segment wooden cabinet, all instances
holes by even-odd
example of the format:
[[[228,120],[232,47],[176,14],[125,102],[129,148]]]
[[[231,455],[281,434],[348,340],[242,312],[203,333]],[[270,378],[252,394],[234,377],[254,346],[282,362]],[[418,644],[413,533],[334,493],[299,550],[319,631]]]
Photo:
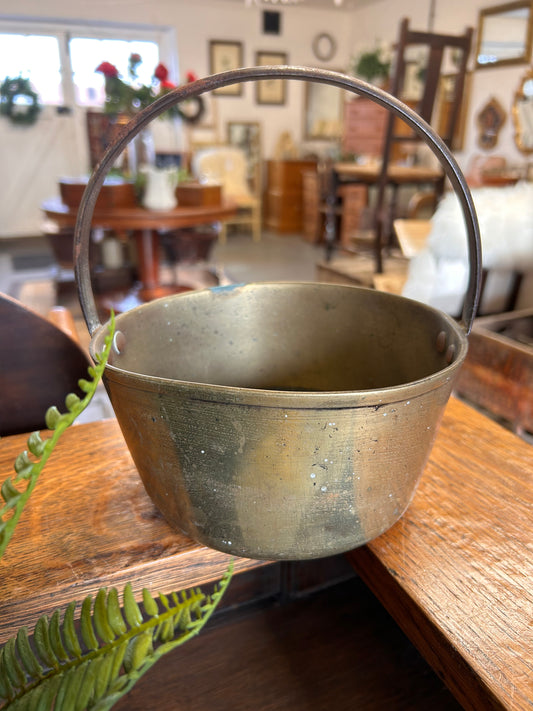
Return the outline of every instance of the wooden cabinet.
[[[344,112],[344,124],[342,140],[342,149],[344,153],[381,158],[383,151],[389,111],[371,100],[359,97],[345,103]],[[411,154],[413,143],[408,142],[404,145],[393,143],[391,157],[394,162],[406,159]],[[394,135],[414,136],[413,132],[405,122],[396,117],[394,128]],[[403,100],[408,106],[416,111],[418,102],[414,101]]]
[[[339,229],[338,233],[341,246],[349,247],[357,236],[363,213],[368,203],[368,189],[367,185],[348,184],[340,186],[338,192],[341,208]],[[303,172],[303,236],[305,240],[314,243],[322,241],[324,225],[324,211],[321,207],[317,172],[308,170]]]
[[[302,226],[303,236],[306,241],[313,243],[320,242],[322,238],[323,224],[323,217],[320,212],[320,201],[318,179],[318,175],[316,170],[305,170],[303,173],[303,189],[302,200],[303,222]]]
[[[363,98],[357,98],[345,103],[344,112],[344,128],[342,140],[342,149],[344,153],[353,153],[359,155],[382,157],[388,110],[369,99]]]
[[[317,167],[315,161],[282,160],[269,160],[267,164],[267,177],[265,203],[265,223],[267,228],[280,233],[302,232],[303,224],[303,173]]]

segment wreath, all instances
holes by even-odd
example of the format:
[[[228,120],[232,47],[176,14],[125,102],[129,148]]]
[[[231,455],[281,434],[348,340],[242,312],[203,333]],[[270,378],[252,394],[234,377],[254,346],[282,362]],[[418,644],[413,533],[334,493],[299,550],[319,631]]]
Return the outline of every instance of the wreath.
[[[15,78],[11,78],[7,77],[0,86],[0,114],[9,118],[12,123],[20,125],[31,125],[35,123],[42,108],[38,95],[31,87],[30,81],[21,77]]]
[[[202,118],[205,112],[205,105],[202,98],[197,96],[189,98],[177,105],[173,106],[166,112],[161,115],[161,119],[167,116],[174,117],[178,116],[185,122],[193,125],[199,122]]]

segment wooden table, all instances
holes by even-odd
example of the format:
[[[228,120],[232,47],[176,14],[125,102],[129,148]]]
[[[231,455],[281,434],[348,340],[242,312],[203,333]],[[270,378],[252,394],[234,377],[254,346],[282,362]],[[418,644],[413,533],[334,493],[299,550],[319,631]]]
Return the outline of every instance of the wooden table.
[[[508,709],[522,711],[533,709],[533,465],[532,446],[452,397],[447,408],[435,444],[412,504],[399,522],[376,540],[348,555],[355,568],[403,628],[467,710]],[[72,427],[50,461],[0,565],[0,642],[23,624],[33,624],[40,614],[109,585],[121,585],[131,579],[137,595],[142,587],[164,592],[192,584],[201,584],[221,576],[229,557],[198,545],[174,532],[164,523],[145,494],[115,421]],[[1,471],[8,473],[13,459],[24,446],[24,436],[3,439],[0,448]],[[237,558],[237,571],[263,564]]]
[[[142,286],[141,293],[143,299],[148,300],[165,294],[169,291],[160,283],[159,272],[159,231],[177,229],[217,223],[235,214],[237,207],[232,201],[224,201],[219,205],[185,207],[181,206],[169,211],[151,211],[139,206],[126,208],[96,209],[93,214],[92,226],[116,231],[120,234],[132,234],[135,240],[138,259],[139,274]],[[68,207],[59,200],[50,200],[42,203],[42,209],[47,217],[55,222],[61,228],[71,228],[75,226],[77,215],[77,208]]]
[[[431,229],[431,221],[422,219],[396,219],[393,223],[394,229],[403,255],[408,258],[412,258],[425,248]]]
[[[344,184],[355,183],[370,185],[376,185],[380,182],[381,170],[380,163],[376,161],[360,164],[353,162],[335,162],[332,166],[332,178],[329,182],[329,194],[327,200],[330,209],[326,211],[326,218],[325,233],[328,238],[326,249],[328,258],[336,238],[336,223],[334,211],[340,186]],[[441,168],[435,168],[418,165],[409,166],[391,163],[387,169],[387,185],[392,186],[392,196],[389,208],[390,214],[394,214],[396,207],[398,187],[405,185],[419,185],[428,184],[436,186],[442,182],[444,174]],[[382,246],[377,238],[374,246],[376,267],[378,274],[382,271],[382,257],[381,250]]]
[[[400,185],[403,184],[415,184],[432,183],[441,179],[444,172],[440,169],[417,165],[410,166],[393,163],[389,165],[387,170],[388,182]],[[334,170],[340,182],[362,182],[370,184],[374,184],[379,180],[381,167],[377,161],[364,164],[359,164],[355,162],[334,162]]]

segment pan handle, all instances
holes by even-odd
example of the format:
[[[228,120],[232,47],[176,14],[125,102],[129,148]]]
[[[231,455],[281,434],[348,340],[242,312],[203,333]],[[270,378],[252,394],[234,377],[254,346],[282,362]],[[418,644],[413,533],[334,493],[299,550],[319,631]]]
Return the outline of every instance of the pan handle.
[[[460,202],[467,231],[469,260],[469,279],[460,323],[468,335],[470,331],[479,302],[481,282],[481,244],[479,226],[471,194],[464,177],[453,155],[442,140],[418,114],[390,94],[361,80],[339,73],[321,69],[293,66],[264,66],[238,69],[209,76],[179,87],[160,97],[140,112],[124,126],[108,149],[89,180],[80,204],[75,230],[74,257],[76,278],[81,306],[91,336],[100,326],[90,280],[89,259],[89,244],[92,218],[97,197],[107,174],[126,145],[152,120],[178,103],[225,86],[237,83],[266,79],[293,79],[328,84],[368,98],[387,109],[404,121],[426,142],[441,164]]]

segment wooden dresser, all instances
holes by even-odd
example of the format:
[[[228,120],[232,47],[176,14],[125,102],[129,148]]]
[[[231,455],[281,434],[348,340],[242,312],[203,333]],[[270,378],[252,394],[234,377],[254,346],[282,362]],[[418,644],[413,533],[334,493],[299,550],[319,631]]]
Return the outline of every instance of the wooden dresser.
[[[350,246],[360,228],[362,214],[368,203],[368,185],[345,184],[339,187],[338,194],[341,201],[342,209],[340,217],[339,238],[341,246]],[[321,208],[317,170],[305,170],[303,174],[303,198],[302,202],[303,216],[303,236],[305,240],[314,243],[321,242],[323,238],[324,224],[324,210]]]
[[[344,153],[353,153],[359,155],[381,157],[383,148],[388,111],[371,100],[361,97],[345,102],[344,113],[344,131],[342,139],[342,149]]]
[[[280,233],[301,232],[303,227],[303,171],[316,170],[316,161],[308,160],[269,160],[267,164],[267,174],[265,204],[265,223],[267,228]]]

